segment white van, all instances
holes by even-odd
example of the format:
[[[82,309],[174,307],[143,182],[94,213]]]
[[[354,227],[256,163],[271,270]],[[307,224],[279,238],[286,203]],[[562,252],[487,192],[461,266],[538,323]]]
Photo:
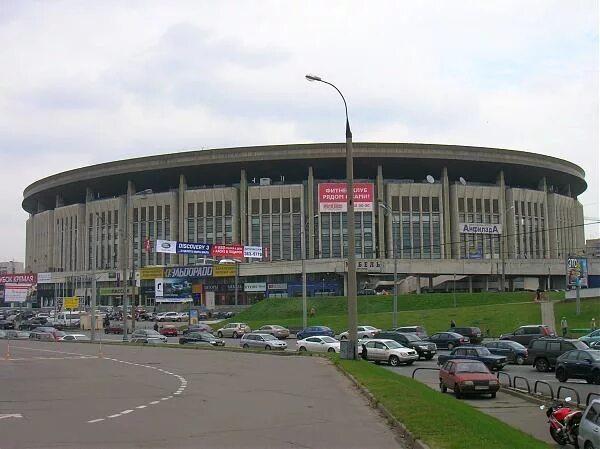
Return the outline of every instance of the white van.
[[[80,323],[80,311],[64,311],[58,313],[55,318],[51,320],[53,324],[63,326],[68,326],[79,327]]]

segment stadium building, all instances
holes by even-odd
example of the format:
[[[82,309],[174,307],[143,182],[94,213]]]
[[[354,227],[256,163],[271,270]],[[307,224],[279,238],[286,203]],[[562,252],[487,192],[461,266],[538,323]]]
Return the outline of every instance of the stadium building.
[[[22,206],[28,213],[26,240],[26,270],[44,274],[46,284],[38,286],[38,305],[53,305],[54,298],[72,294],[89,298],[89,278],[95,258],[100,304],[119,304],[125,277],[132,278],[149,266],[186,266],[216,263],[205,255],[157,253],[156,240],[262,247],[262,258],[242,258],[235,266],[237,276],[190,279],[194,302],[204,304],[204,293],[214,291],[216,305],[245,304],[264,297],[301,296],[303,265],[308,277],[307,286],[309,296],[343,294],[346,288],[345,144],[341,142],[230,148],[175,153],[110,162],[63,172],[37,181],[25,189]],[[492,148],[408,143],[354,143],[356,221],[355,228],[359,288],[392,289],[395,264],[402,292],[465,290],[472,291],[499,290],[504,270],[507,289],[565,288],[565,257],[582,253],[584,247],[583,208],[577,198],[586,188],[583,169],[567,161],[534,153]],[[155,304],[154,281],[143,275],[138,287],[128,289],[138,303]]]

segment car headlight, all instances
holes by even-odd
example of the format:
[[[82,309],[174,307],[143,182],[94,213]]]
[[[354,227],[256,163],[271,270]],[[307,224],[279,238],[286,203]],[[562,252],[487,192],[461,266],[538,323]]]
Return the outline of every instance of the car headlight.
[[[474,385],[473,381],[467,380],[465,381],[463,381],[462,384],[465,385],[470,385],[468,386]]]
[[[490,380],[489,383],[491,385],[497,385],[499,383],[498,380],[494,379],[495,380]]]

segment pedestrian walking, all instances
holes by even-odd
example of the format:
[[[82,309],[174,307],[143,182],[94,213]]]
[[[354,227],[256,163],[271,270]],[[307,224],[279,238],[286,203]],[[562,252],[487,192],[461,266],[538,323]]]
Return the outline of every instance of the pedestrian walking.
[[[159,327],[159,326],[157,322],[155,322],[153,327],[155,331],[157,331],[158,333]]]
[[[591,331],[595,331],[597,328],[596,320],[595,317],[592,317],[591,324],[590,323]]]
[[[453,330],[456,326],[456,324],[454,320],[452,318],[450,325],[450,326]]]
[[[562,336],[565,337],[566,337],[568,329],[568,325],[567,322],[566,317],[563,316],[560,324],[561,326],[562,332]]]
[[[362,348],[361,355],[364,360],[367,360],[367,353],[368,355],[367,349],[365,344],[362,344]]]

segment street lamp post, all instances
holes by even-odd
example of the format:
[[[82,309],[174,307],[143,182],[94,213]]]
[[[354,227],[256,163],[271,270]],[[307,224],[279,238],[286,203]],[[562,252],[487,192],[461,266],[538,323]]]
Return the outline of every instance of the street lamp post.
[[[394,286],[393,309],[393,328],[398,328],[398,293],[397,289],[398,277],[398,257],[397,240],[393,238],[393,232],[392,235],[393,244],[394,270]],[[392,223],[399,223],[399,220],[394,222],[394,217],[392,209],[386,204],[382,202],[378,202],[379,206],[385,210],[385,214],[392,217]]]
[[[511,209],[514,210],[516,206],[512,205],[509,209],[505,209],[504,216],[504,226],[500,241],[501,265],[502,269],[501,274],[501,291],[505,293],[505,284],[506,280],[505,273],[506,269],[505,268],[505,249],[506,243],[505,241],[507,220],[506,215]]]
[[[306,253],[305,248],[303,248],[301,258],[302,282],[302,295],[303,303],[302,301],[303,317],[303,328],[307,328],[307,284],[306,261]],[[302,245],[306,245],[306,228],[310,222],[308,220],[301,228],[301,237]],[[319,217],[316,214],[313,218]],[[310,238],[310,232],[309,235]]]

